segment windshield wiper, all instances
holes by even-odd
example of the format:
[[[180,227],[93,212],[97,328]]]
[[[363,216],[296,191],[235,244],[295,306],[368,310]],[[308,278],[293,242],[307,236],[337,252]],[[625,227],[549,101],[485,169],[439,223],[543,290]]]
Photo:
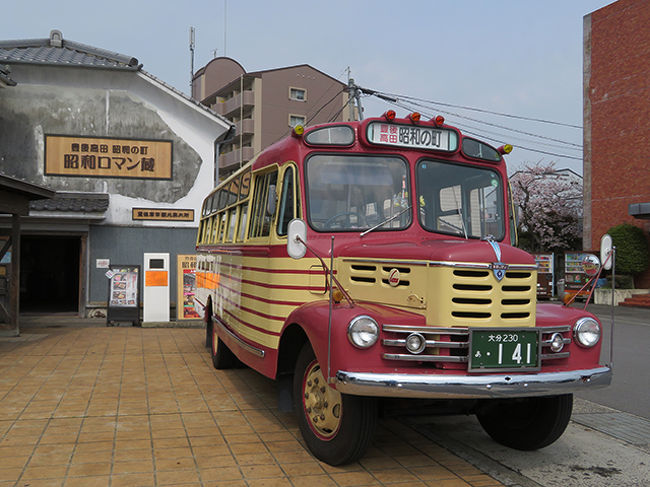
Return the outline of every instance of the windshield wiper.
[[[462,214],[461,216],[461,223],[462,227],[460,227],[449,221],[443,217],[438,217],[439,221],[445,224],[456,231],[456,232],[459,236],[464,235],[467,240],[467,235],[464,226],[462,222]]]
[[[403,214],[407,211],[411,209],[412,205],[410,205],[398,213],[388,218],[376,225],[361,233],[359,237],[362,237],[376,229],[388,223],[397,218]]]
[[[462,213],[461,205],[458,204],[457,196],[455,191],[453,191],[454,199],[456,204],[457,210],[457,212],[461,220],[462,230],[464,234],[465,239],[468,239],[467,231],[466,229],[463,212]]]

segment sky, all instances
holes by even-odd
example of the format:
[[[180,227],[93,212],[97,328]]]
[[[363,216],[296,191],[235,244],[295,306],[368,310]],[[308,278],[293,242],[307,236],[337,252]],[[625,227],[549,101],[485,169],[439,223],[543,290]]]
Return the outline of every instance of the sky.
[[[610,0],[391,0],[336,0],[305,2],[281,0],[197,0],[175,1],[113,0],[104,3],[93,0],[33,0],[3,5],[2,40],[46,38],[53,28],[63,32],[63,38],[135,57],[143,64],[143,69],[189,95],[191,68],[189,45],[189,26],[195,27],[194,71],[216,56],[230,56],[250,72],[306,63],[347,84],[348,73],[361,87],[398,95],[398,107],[371,96],[361,98],[365,117],[379,116],[392,107],[400,117],[415,109],[430,117],[441,113],[449,123],[496,146],[509,143],[515,147],[507,159],[510,174],[526,164],[555,162],[556,168],[569,168],[582,175],[583,53],[583,16],[614,2]],[[501,116],[497,113],[553,122],[545,123]],[[412,98],[433,102],[415,106],[407,102]]]

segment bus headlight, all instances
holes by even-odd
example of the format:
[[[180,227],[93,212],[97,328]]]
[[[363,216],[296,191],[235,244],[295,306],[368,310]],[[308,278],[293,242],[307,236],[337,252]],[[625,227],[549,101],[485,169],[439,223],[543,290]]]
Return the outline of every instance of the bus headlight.
[[[588,348],[595,346],[600,339],[601,333],[600,327],[597,321],[590,317],[586,317],[578,320],[574,326],[574,337],[578,344]]]
[[[369,348],[377,342],[379,335],[379,328],[377,323],[373,318],[363,315],[355,318],[348,324],[348,339],[353,345],[359,348]]]

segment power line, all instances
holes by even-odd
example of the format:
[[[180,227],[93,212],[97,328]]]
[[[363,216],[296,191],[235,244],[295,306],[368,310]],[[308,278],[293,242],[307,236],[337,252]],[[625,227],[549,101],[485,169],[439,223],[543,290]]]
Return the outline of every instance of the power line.
[[[460,114],[443,110],[437,110],[437,111],[458,117],[459,118],[469,120],[486,125],[495,127],[541,139],[553,141],[572,146],[581,148],[581,145],[559,139],[543,136],[501,125],[470,117],[464,116]],[[435,109],[435,107],[430,107],[413,102],[411,102],[413,106],[426,109]],[[408,106],[401,106],[399,101],[393,103],[396,105],[408,109]]]
[[[580,145],[542,136],[540,136],[498,125],[485,122],[469,117],[464,117],[458,114],[450,113],[453,115],[480,123],[497,127],[535,137],[562,143],[582,149]],[[542,154],[576,160],[582,160],[582,157],[578,157],[570,155],[556,153],[525,146],[518,145],[517,147],[521,149]],[[382,97],[380,98],[392,105],[408,110],[412,109],[413,106],[395,99],[393,100]],[[479,133],[468,131],[464,132],[490,141],[501,142],[496,139]],[[415,107],[420,107],[428,110],[429,108],[414,103]],[[432,116],[429,112],[426,116]],[[449,113],[451,112],[441,111],[444,113]],[[571,149],[569,146],[567,149]]]
[[[345,88],[342,88],[341,90],[334,94],[334,96],[329,100],[318,108],[318,110],[306,120],[305,125],[308,125],[322,110],[336,99],[339,95],[345,91]],[[317,101],[317,104],[320,99],[325,95],[322,95]]]
[[[542,119],[509,114],[479,108],[453,104],[424,99],[405,95],[385,93],[359,88],[362,90],[367,91],[376,96],[382,95],[391,98],[417,101],[427,103],[434,105],[443,106],[490,114],[510,118],[549,124],[579,129],[583,129],[583,127],[576,125],[560,122]]]

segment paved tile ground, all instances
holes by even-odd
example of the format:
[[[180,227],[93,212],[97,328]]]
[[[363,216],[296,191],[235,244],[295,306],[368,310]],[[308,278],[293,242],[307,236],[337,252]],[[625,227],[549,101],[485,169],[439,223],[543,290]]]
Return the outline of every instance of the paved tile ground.
[[[406,426],[389,419],[380,421],[377,437],[367,455],[359,463],[335,468],[315,460],[303,445],[294,415],[277,411],[275,383],[248,369],[214,371],[207,351],[203,348],[204,331],[196,329],[93,328],[30,329],[19,339],[0,339],[0,487],[81,486],[265,486],[390,486],[487,487],[503,485]]]

